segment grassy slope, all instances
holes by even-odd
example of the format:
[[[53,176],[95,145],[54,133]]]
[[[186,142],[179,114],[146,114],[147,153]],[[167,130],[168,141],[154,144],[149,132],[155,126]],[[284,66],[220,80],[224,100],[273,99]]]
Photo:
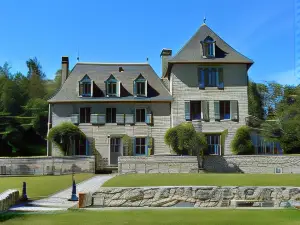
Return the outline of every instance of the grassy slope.
[[[300,217],[300,212],[296,210],[208,210],[186,209],[176,209],[172,210],[143,210],[109,211],[83,211],[54,214],[46,214],[26,215],[22,217],[16,217],[1,224],[6,225],[10,225],[14,224],[23,225],[49,225],[53,224],[58,225],[65,225],[70,224],[74,225],[85,224],[94,225],[98,224],[105,225],[118,225],[122,224],[131,225],[199,225],[251,225],[264,225],[268,224],[277,225],[299,225]]]
[[[135,187],[142,186],[174,186],[187,185],[204,186],[208,185],[223,186],[300,186],[300,174],[211,174],[206,174],[133,174],[123,175],[117,176],[106,182],[103,186],[110,187]]]
[[[72,175],[63,175],[61,176],[27,176],[21,177],[23,176],[17,177],[0,177],[0,193],[8,189],[16,189],[20,190],[20,195],[22,190],[22,183],[23,181],[27,183],[27,193],[28,197],[34,199],[41,198],[44,196],[48,196],[66,188],[70,187],[72,184]],[[75,174],[75,179],[76,183],[77,183],[92,177],[95,174]]]

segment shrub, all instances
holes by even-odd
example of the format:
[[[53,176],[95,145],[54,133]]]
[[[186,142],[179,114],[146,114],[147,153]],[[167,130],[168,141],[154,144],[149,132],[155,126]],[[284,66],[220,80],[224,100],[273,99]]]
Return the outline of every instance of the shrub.
[[[234,154],[241,155],[245,155],[254,154],[254,147],[252,143],[250,135],[250,131],[249,127],[245,126],[243,126],[238,129],[237,130],[233,140],[232,139],[231,145],[232,151]]]
[[[80,137],[82,138],[86,138],[85,134],[75,125],[70,122],[64,122],[50,129],[49,133],[47,138],[55,143],[59,148],[62,152],[67,153],[71,146],[72,140],[72,138]]]
[[[206,141],[205,136],[201,133],[197,133],[191,123],[183,123],[175,127],[168,129],[165,135],[165,143],[170,146],[175,153],[180,154],[186,155],[188,154],[193,155],[197,155],[197,152],[201,151],[200,150],[200,149],[204,149],[206,145]]]
[[[126,154],[129,156],[132,156],[133,154],[133,147],[132,138],[127,135],[124,135],[122,138],[122,140],[123,144],[127,151],[126,150]]]

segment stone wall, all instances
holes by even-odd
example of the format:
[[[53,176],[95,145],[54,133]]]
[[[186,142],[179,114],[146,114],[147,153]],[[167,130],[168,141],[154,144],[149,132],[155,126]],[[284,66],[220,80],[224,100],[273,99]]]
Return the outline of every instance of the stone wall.
[[[205,171],[212,172],[230,172],[253,173],[275,173],[277,167],[277,172],[286,173],[300,173],[300,156],[276,155],[248,155],[246,156],[206,156],[203,164]],[[118,166],[119,172],[120,174],[131,173],[188,173],[197,172],[198,165],[197,162],[197,158],[192,156],[173,156],[160,156],[138,157],[133,157],[127,156],[119,157]]]
[[[19,199],[19,191],[15,190],[8,190],[0,194],[0,213],[5,211],[7,210],[16,203]]]
[[[95,173],[95,156],[65,156],[63,157],[14,157],[16,158],[8,157],[0,157],[0,175],[52,175],[69,174],[73,172],[80,173]]]
[[[90,202],[95,206],[108,207],[236,207],[236,202],[240,202],[243,200],[254,203],[250,206],[258,206],[261,202],[262,206],[277,207],[283,207],[296,202],[300,201],[300,188],[292,187],[236,187],[226,186],[222,187],[212,186],[193,186],[187,187],[152,187],[130,188],[102,188],[90,197],[94,200]]]
[[[124,157],[119,157],[118,162],[118,170],[120,174],[131,173],[192,173],[198,171],[198,166],[196,157],[188,156],[151,156],[147,157],[143,156],[122,156]]]

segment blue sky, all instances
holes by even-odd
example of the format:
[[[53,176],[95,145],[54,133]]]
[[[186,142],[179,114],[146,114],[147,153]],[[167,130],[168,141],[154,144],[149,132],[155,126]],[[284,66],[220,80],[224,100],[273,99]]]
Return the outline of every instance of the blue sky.
[[[38,57],[48,78],[53,78],[56,70],[60,68],[61,56],[65,55],[70,57],[71,68],[75,65],[78,49],[81,61],[102,62],[145,62],[147,57],[157,73],[161,73],[160,53],[162,48],[172,48],[174,54],[183,46],[202,24],[204,15],[207,19],[206,24],[235,49],[256,62],[249,71],[250,78],[258,82],[274,80],[284,84],[292,84],[299,83],[295,75],[295,45],[294,0],[253,0],[249,1],[231,0],[219,0],[211,1],[187,0],[183,1],[159,0],[146,1],[142,0],[129,0],[125,1],[117,0],[87,0],[83,1],[75,0],[29,0],[25,1],[15,0],[2,0],[0,25],[1,29],[0,42],[0,66],[6,61],[10,63],[13,72],[19,71],[26,74],[27,70],[25,62],[29,57]]]

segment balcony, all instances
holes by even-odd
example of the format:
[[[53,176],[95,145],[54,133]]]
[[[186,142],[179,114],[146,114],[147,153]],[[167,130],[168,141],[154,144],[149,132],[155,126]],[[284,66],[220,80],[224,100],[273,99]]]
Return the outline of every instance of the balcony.
[[[98,125],[102,124],[105,124],[106,121],[105,114],[91,114],[91,123],[94,124],[100,124]]]
[[[125,124],[134,124],[134,114],[125,114]]]
[[[119,124],[124,124],[125,122],[125,115],[123,114],[116,114],[116,123]]]
[[[71,117],[71,122],[74,124],[79,124],[79,114],[72,114]]]

